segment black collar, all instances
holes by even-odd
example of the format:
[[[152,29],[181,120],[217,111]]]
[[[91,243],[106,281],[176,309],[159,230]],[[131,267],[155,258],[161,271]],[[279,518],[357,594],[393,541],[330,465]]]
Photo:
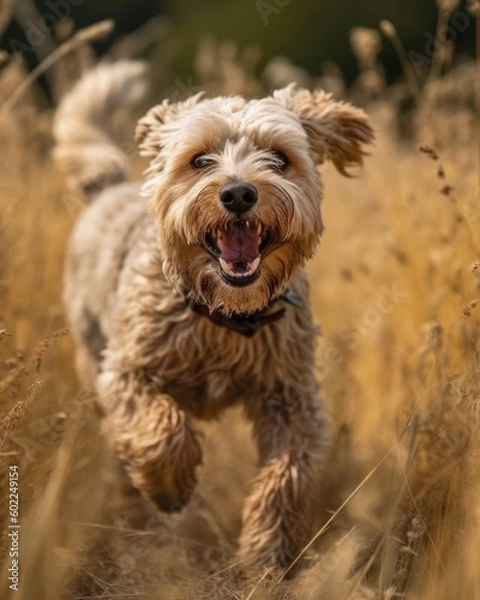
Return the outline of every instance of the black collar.
[[[207,318],[216,325],[221,326],[247,337],[251,337],[263,326],[274,322],[280,319],[284,316],[286,309],[282,308],[274,312],[270,312],[274,305],[280,301],[286,302],[300,308],[305,308],[305,302],[302,297],[287,289],[282,295],[274,300],[263,310],[250,314],[234,314],[230,316],[226,316],[219,310],[211,311],[207,305],[192,301],[188,303],[195,312]]]

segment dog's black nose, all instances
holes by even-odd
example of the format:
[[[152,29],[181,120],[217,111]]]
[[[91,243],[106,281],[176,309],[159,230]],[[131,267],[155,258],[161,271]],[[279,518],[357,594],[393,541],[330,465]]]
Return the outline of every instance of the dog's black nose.
[[[254,206],[258,199],[258,191],[253,185],[242,182],[232,182],[224,185],[220,191],[220,199],[222,203],[228,210],[237,214],[238,215],[249,210]]]

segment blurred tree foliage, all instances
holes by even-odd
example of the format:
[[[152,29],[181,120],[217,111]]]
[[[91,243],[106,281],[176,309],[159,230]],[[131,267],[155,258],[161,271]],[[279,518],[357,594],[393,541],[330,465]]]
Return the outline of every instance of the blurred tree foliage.
[[[348,34],[353,27],[360,26],[378,28],[380,19],[388,19],[394,24],[407,51],[431,59],[438,9],[435,0],[384,0],[380,2],[373,0],[322,2],[315,0],[205,0],[198,2],[190,0],[78,0],[37,0],[35,4],[41,16],[68,14],[75,22],[77,27],[83,27],[104,18],[113,18],[118,26],[111,38],[97,46],[98,53],[103,53],[116,38],[130,32],[155,15],[164,14],[170,18],[172,26],[167,38],[162,43],[175,77],[186,79],[192,76],[193,62],[200,40],[209,34],[218,40],[233,39],[241,47],[256,46],[261,52],[260,68],[273,56],[284,55],[314,74],[320,74],[324,61],[332,61],[339,66],[347,81],[352,81],[357,72],[356,63],[348,41]],[[473,55],[474,19],[469,15],[468,25],[461,33],[452,27],[453,39],[460,50]],[[400,75],[400,66],[389,41],[384,39],[384,49],[381,57],[390,82]],[[12,40],[25,41],[25,19],[21,26],[17,17],[4,34],[1,46],[11,51]],[[39,58],[31,48],[24,53],[31,66]],[[29,24],[30,31],[39,27],[38,18]],[[465,8],[461,3],[457,11],[467,16]],[[32,0],[18,0],[18,3],[32,4]]]
[[[265,60],[275,55],[286,55],[296,63],[306,68],[312,73],[319,73],[323,61],[336,62],[348,80],[356,74],[356,64],[348,42],[349,31],[357,26],[378,28],[380,19],[388,19],[394,23],[406,48],[425,53],[425,43],[424,32],[435,34],[437,7],[434,0],[384,0],[380,2],[373,0],[323,2],[316,0],[268,0],[264,1],[248,0],[207,0],[200,3],[189,0],[172,0],[169,5],[177,34],[182,37],[184,51],[183,56],[191,56],[195,50],[195,43],[201,35],[212,33],[218,38],[233,38],[241,45],[254,44],[261,48]],[[389,73],[398,74],[400,67],[392,49],[387,41],[383,55]],[[183,63],[188,64],[188,59],[184,59]]]

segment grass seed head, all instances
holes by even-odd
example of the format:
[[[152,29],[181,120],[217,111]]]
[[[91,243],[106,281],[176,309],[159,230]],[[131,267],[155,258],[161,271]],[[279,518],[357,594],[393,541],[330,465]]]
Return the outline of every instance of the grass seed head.
[[[480,2],[477,0],[468,0],[467,3],[467,9],[469,13],[476,17],[480,17]]]
[[[397,36],[397,32],[395,27],[392,22],[391,22],[387,20],[382,20],[379,25],[382,32],[385,36],[389,38],[393,38]]]
[[[356,27],[350,31],[350,43],[353,51],[359,63],[360,67],[366,69],[374,67],[382,48],[381,38],[379,33],[374,29],[363,27]]]
[[[439,9],[440,10],[451,14],[452,13],[456,11],[460,4],[460,0],[437,0],[437,5]]]

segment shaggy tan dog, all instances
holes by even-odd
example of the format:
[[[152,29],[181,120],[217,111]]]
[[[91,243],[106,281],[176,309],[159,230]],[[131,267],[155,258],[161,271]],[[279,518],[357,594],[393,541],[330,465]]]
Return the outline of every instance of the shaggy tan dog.
[[[215,419],[224,408],[242,403],[258,444],[260,468],[244,508],[238,558],[246,563],[287,566],[309,536],[309,493],[317,481],[329,447],[328,423],[321,409],[314,365],[317,330],[308,307],[308,282],[302,267],[316,251],[323,229],[320,205],[324,189],[316,166],[330,159],[343,175],[348,167],[362,163],[364,148],[374,137],[365,113],[347,104],[336,102],[322,91],[311,92],[290,86],[264,99],[248,101],[240,97],[203,98],[202,93],[175,105],[165,101],[151,109],[138,123],[136,135],[142,155],[151,160],[143,186],[127,182],[126,157],[112,142],[108,132],[110,114],[117,106],[124,107],[143,92],[144,66],[131,61],[100,66],[86,76],[63,101],[55,118],[56,162],[90,203],[76,225],[67,257],[65,295],[72,331],[78,347],[78,369],[84,381],[94,383],[104,415],[105,429],[125,465],[133,485],[163,510],[178,510],[186,504],[195,484],[203,452],[194,419]]]

